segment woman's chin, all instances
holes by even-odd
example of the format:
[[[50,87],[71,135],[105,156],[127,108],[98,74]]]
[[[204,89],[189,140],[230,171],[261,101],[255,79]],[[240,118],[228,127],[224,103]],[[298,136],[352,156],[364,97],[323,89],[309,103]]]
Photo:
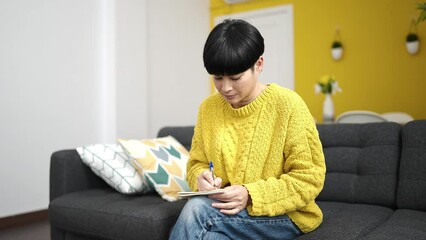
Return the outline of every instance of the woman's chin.
[[[226,99],[225,97],[225,99],[230,105],[234,106],[238,104],[238,101],[237,101],[233,99]]]

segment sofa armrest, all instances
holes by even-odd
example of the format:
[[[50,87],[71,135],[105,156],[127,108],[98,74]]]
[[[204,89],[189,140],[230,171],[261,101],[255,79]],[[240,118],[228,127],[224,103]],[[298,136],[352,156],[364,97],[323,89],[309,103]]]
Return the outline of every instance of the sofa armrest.
[[[87,189],[100,188],[104,188],[109,186],[104,181],[93,173],[91,169],[84,164],[76,150],[61,150],[53,153],[51,157],[50,170],[50,201],[64,194]]]

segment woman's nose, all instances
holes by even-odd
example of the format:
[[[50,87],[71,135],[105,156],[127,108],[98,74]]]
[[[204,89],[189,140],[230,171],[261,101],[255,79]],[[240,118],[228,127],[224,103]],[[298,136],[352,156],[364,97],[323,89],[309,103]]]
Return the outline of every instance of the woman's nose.
[[[224,92],[228,92],[232,90],[233,89],[232,82],[230,79],[224,78],[222,82],[222,91]]]

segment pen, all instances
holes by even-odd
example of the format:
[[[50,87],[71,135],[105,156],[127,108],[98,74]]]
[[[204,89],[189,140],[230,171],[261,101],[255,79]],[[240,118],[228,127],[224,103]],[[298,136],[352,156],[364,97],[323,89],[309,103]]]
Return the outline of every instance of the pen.
[[[214,170],[213,163],[211,160],[209,164],[210,171],[212,174],[213,183],[214,181],[215,183]],[[215,184],[214,182],[213,185],[215,188]]]

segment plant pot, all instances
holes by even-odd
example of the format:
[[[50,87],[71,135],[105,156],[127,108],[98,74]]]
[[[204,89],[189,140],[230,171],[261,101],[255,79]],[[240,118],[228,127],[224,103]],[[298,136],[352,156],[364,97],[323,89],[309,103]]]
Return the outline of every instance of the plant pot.
[[[332,48],[331,51],[332,58],[337,61],[341,59],[343,54],[343,49],[342,47],[338,47],[336,48]]]
[[[406,42],[406,47],[409,54],[414,55],[418,52],[419,48],[419,41],[417,40],[418,41],[414,41]]]
[[[325,97],[325,99],[323,103],[323,123],[333,123],[334,121],[334,104],[332,99],[331,94],[326,94]]]

